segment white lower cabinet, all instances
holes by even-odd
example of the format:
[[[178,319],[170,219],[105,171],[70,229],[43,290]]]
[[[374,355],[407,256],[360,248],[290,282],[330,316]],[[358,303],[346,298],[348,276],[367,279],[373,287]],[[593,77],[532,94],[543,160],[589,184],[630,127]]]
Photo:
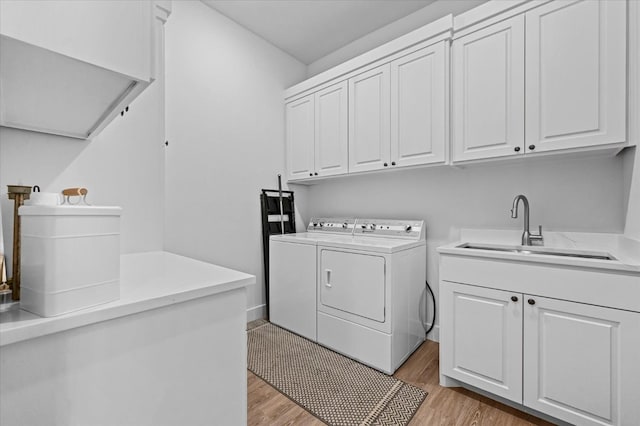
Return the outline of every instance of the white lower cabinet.
[[[441,281],[440,296],[441,315],[440,358],[441,374],[575,425],[639,425],[640,419],[640,313],[508,291],[445,281]]]
[[[574,424],[587,425],[639,425],[640,420],[636,406],[640,403],[640,314],[626,311],[535,296],[524,295],[527,301],[524,306],[524,405]]]
[[[441,287],[441,303],[448,308],[443,310],[441,322],[441,369],[449,376],[518,403],[522,402],[522,310],[521,297],[509,292],[446,282]]]

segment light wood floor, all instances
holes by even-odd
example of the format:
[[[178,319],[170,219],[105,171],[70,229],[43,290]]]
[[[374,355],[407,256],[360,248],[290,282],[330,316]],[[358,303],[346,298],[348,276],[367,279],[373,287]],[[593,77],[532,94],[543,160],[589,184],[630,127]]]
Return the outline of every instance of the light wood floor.
[[[426,341],[393,376],[423,389],[429,393],[409,425],[475,425],[499,426],[524,425],[552,425],[547,422],[469,391],[462,388],[444,388],[439,385],[439,346],[436,342]],[[248,371],[248,426],[263,425],[275,426],[286,425],[323,425],[323,423],[258,377]]]

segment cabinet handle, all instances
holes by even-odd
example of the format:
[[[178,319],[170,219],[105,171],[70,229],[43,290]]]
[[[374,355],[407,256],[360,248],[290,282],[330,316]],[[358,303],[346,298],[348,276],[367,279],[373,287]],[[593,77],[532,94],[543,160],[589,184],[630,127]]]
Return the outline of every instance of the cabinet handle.
[[[308,174],[311,176],[313,176],[313,173]]]
[[[512,296],[511,299],[513,302],[517,302],[518,301],[518,297],[516,296]]]
[[[528,304],[533,305],[535,304],[535,300],[533,299],[528,299]]]
[[[529,150],[533,150],[535,149],[535,145],[532,144],[528,146]]]
[[[514,151],[517,152],[518,152],[522,149],[518,146],[516,146],[515,148],[514,146]]]
[[[385,166],[383,167],[387,167],[388,165],[389,164],[385,162],[383,165]]]
[[[313,174],[317,176],[319,174],[316,172]]]
[[[394,162],[391,163],[393,167],[394,166],[396,165],[396,164],[395,160]]]

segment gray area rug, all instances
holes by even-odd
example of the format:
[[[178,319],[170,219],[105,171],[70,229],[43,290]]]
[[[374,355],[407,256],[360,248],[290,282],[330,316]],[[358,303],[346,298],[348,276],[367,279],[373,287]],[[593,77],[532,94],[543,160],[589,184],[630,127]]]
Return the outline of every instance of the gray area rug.
[[[398,380],[334,352],[297,335],[269,323],[257,324],[248,331],[248,369],[257,375],[315,416],[328,424],[338,426],[365,425],[407,425],[427,395],[424,390]]]

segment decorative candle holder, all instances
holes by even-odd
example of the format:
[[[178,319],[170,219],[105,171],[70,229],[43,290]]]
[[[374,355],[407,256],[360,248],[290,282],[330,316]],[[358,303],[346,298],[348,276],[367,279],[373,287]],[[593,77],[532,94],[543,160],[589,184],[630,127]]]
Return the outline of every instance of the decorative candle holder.
[[[13,185],[8,185],[8,198],[14,201],[13,253],[12,264],[12,269],[13,277],[8,280],[8,284],[10,285],[12,292],[12,301],[20,301],[20,265],[21,241],[20,237],[21,233],[21,228],[20,217],[18,213],[19,208],[24,204],[24,201],[29,199],[32,190],[31,186]]]

